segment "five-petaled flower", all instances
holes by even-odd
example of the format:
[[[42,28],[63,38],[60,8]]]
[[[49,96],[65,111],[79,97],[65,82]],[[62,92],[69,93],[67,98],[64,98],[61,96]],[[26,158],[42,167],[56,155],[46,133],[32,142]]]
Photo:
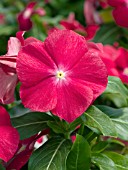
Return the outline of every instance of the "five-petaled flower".
[[[98,53],[94,53],[92,49],[90,50],[85,38],[70,30],[57,30],[50,34],[43,43],[38,42],[30,44],[22,48],[18,55],[17,62],[17,70],[18,76],[22,84],[20,90],[20,94],[23,104],[27,107],[33,110],[45,112],[50,110],[54,114],[63,119],[69,122],[71,122],[81,115],[92,103],[105,89],[107,84],[107,73],[106,68],[104,64],[98,55]]]

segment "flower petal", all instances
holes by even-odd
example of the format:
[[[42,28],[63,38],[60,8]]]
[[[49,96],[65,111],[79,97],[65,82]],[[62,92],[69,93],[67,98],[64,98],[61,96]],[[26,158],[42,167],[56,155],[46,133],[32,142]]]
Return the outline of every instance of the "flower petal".
[[[23,85],[27,87],[31,87],[31,86],[36,84],[42,80],[50,76],[51,76],[51,74],[52,70],[56,67],[54,63],[50,57],[44,49],[43,47],[43,43],[35,42],[34,42],[22,48],[19,53],[17,59],[17,70],[18,76]]]
[[[14,37],[11,37],[9,41],[8,42],[8,51],[6,55],[9,56],[16,56],[18,53],[21,47],[21,44],[18,38]]]
[[[122,6],[120,6],[116,8],[113,10],[113,16],[117,24],[120,26],[128,28],[127,15],[128,17],[128,7]]]
[[[11,124],[10,117],[8,113],[4,108],[5,107],[0,106],[0,126],[7,126],[5,125],[10,126],[11,126]]]
[[[12,127],[8,126],[0,126],[0,158],[6,162],[10,160],[14,155],[18,147],[19,141],[19,135],[16,129]]]
[[[45,79],[41,82],[34,86],[27,88],[28,87],[21,86],[20,93],[21,98],[24,105],[26,107],[30,108],[32,110],[44,112],[48,111],[52,109],[56,106],[57,98],[56,90],[55,85],[55,84],[52,79],[53,78],[47,78],[49,79]]]
[[[107,70],[103,62],[100,57],[98,52],[91,50],[89,50],[82,58],[78,63],[71,71],[71,75],[70,76],[71,78],[75,78],[76,80],[77,81],[82,83],[89,87],[93,90],[94,98],[94,99],[100,95],[105,89],[107,84]]]
[[[52,110],[52,113],[65,120],[69,122],[71,122],[84,113],[84,111],[88,108],[91,103],[93,99],[93,94],[92,90],[88,87],[81,84],[72,80],[70,80],[70,81],[67,85],[67,83],[62,84],[58,84],[57,89],[57,104],[55,108],[55,109]]]
[[[18,81],[17,76],[16,74],[12,75],[7,75],[0,67],[0,103],[4,104],[8,104],[14,101],[14,92],[17,82]]]
[[[66,70],[73,67],[73,66],[84,54],[87,51],[87,47],[85,38],[70,30],[56,30],[50,34],[46,39],[44,43],[45,48],[49,54],[53,59],[56,64],[59,68],[64,67]]]

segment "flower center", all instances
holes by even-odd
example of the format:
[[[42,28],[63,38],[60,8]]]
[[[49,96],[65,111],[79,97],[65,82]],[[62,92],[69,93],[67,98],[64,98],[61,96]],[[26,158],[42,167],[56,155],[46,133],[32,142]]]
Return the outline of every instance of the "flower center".
[[[57,71],[56,77],[60,79],[66,78],[65,77],[65,73],[62,71]]]
[[[128,76],[128,68],[125,68],[123,72],[123,74]]]

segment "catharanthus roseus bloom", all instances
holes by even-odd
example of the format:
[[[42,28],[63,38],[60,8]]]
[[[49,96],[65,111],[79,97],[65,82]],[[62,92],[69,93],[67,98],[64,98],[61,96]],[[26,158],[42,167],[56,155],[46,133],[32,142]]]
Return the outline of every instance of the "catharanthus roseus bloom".
[[[86,40],[90,40],[94,37],[96,33],[99,28],[99,26],[97,25],[90,25],[86,27],[85,27],[78,22],[75,18],[75,14],[74,13],[70,13],[67,19],[65,20],[61,20],[60,23],[63,27],[67,29],[72,30],[84,36],[85,36]]]
[[[35,148],[35,144],[38,139],[43,135],[45,135],[49,133],[49,129],[46,129],[42,131],[39,135],[37,134],[26,139],[22,140],[20,140],[18,147],[18,148],[15,154],[9,161],[10,162],[4,163],[4,165],[6,168],[6,170],[10,170],[14,169],[19,170],[26,164],[30,157],[32,153]]]
[[[0,108],[0,159],[4,160],[6,162],[10,160],[12,158],[16,151],[18,147],[19,141],[19,135],[16,129],[12,127],[9,114],[7,112],[1,105]]]
[[[97,4],[98,0],[85,0],[84,5],[84,14],[86,21],[87,25],[91,25],[100,24],[102,23],[102,19],[98,13],[96,9],[97,8]]]
[[[13,102],[14,100],[14,92],[16,85],[18,81],[18,78],[16,72],[16,58],[19,51],[22,47],[32,42],[40,41],[36,39],[31,37],[24,40],[23,36],[24,32],[21,31],[17,33],[16,37],[11,37],[9,41],[8,42],[8,51],[6,55],[2,56],[0,56],[0,103],[4,104],[8,104]]]
[[[17,62],[17,70],[18,76],[22,84],[20,90],[20,94],[23,104],[27,107],[33,110],[45,112],[50,110],[54,114],[67,121],[70,122],[74,120],[81,115],[100,94],[105,90],[107,83],[107,73],[106,68],[104,64],[100,58],[97,53],[93,53],[89,48],[85,38],[70,30],[58,30],[50,34],[46,40],[42,43],[36,42],[37,43],[32,43],[22,48],[18,55]]]
[[[32,15],[37,14],[41,16],[44,16],[45,14],[45,10],[41,8],[35,9],[34,8],[36,4],[36,2],[30,2],[24,10],[18,15],[19,29],[23,31],[25,31],[30,30],[32,26],[32,22],[30,18],[31,18]]]
[[[108,75],[113,76],[119,77],[119,73],[117,69],[115,61],[117,57],[118,51],[116,48],[110,45],[105,45],[105,47],[104,45],[102,49],[104,54],[105,55],[101,55],[101,59],[102,59],[106,66],[108,71]]]
[[[120,75],[120,79],[125,83],[128,84],[128,50],[124,49],[126,48],[120,47],[118,50],[118,52],[117,57],[115,61],[116,65],[116,67]]]
[[[6,168],[6,170],[10,170],[14,169],[19,170],[26,164],[32,153],[34,149],[35,140],[37,135],[35,135],[31,137],[20,141],[19,144],[17,151],[14,156],[11,160],[8,161],[10,162],[4,163],[4,165]]]
[[[8,51],[6,55],[2,56],[0,56],[0,103],[7,104],[8,104],[14,101],[14,93],[15,87],[18,81],[18,79],[16,73],[16,58],[18,53],[21,48],[21,40],[16,37],[11,37],[9,41],[8,42]],[[22,37],[23,32],[20,32],[16,35],[21,35]]]
[[[108,0],[108,4],[113,7],[114,7],[114,10],[112,12],[114,18],[117,24],[120,26],[128,28],[128,22],[127,18],[128,14],[128,1],[126,0]]]

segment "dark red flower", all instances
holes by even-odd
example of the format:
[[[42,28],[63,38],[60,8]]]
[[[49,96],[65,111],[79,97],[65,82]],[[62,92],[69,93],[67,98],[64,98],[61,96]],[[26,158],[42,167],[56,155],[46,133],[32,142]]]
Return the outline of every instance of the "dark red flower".
[[[36,4],[36,2],[30,2],[27,6],[18,16],[19,29],[23,31],[26,31],[31,29],[32,28],[32,24],[31,17],[32,15],[37,14],[41,16],[44,16],[46,12],[45,11],[44,9],[40,8],[39,8],[35,10],[34,8]]]
[[[75,14],[74,13],[70,13],[67,19],[65,20],[61,20],[60,23],[63,27],[69,30],[72,30],[84,36],[85,36],[86,40],[92,40],[90,39],[94,38],[95,35],[99,28],[99,26],[97,25],[90,25],[86,27],[85,27],[78,22],[75,18]]]
[[[0,159],[4,160],[6,162],[10,160],[14,155],[18,147],[19,141],[19,135],[16,129],[12,127],[9,114],[7,112],[1,105],[0,107]]]
[[[96,9],[97,8],[97,4],[98,0],[85,0],[84,5],[84,14],[86,21],[87,25],[92,25],[101,24],[102,23],[102,19],[98,13]]]
[[[114,18],[117,24],[120,26],[128,28],[128,22],[127,18],[128,14],[128,1],[126,0],[108,0],[108,4],[113,7],[114,7],[114,10],[112,12]]]
[[[118,52],[117,57],[115,61],[117,69],[120,74],[120,77],[123,82],[127,84],[128,84],[128,50],[124,49],[126,48],[120,47],[118,50]]]
[[[49,133],[49,129],[46,129],[42,131],[39,135],[37,134],[31,137],[20,141],[19,144],[17,151],[11,160],[8,160],[10,161],[4,164],[6,168],[6,170],[10,170],[14,169],[19,170],[27,163],[35,147],[35,144],[38,139],[43,135],[45,135]]]
[[[90,49],[84,37],[81,36],[70,30],[58,30],[50,34],[46,40],[42,43],[33,43],[22,48],[22,49],[19,53],[17,60],[17,70],[19,78],[22,84],[20,90],[20,94],[23,104],[27,107],[33,110],[45,112],[51,110],[53,114],[57,115],[57,116],[70,122],[74,120],[81,115],[98,96],[105,90],[107,83],[107,73],[106,68],[97,53],[93,53]]]

